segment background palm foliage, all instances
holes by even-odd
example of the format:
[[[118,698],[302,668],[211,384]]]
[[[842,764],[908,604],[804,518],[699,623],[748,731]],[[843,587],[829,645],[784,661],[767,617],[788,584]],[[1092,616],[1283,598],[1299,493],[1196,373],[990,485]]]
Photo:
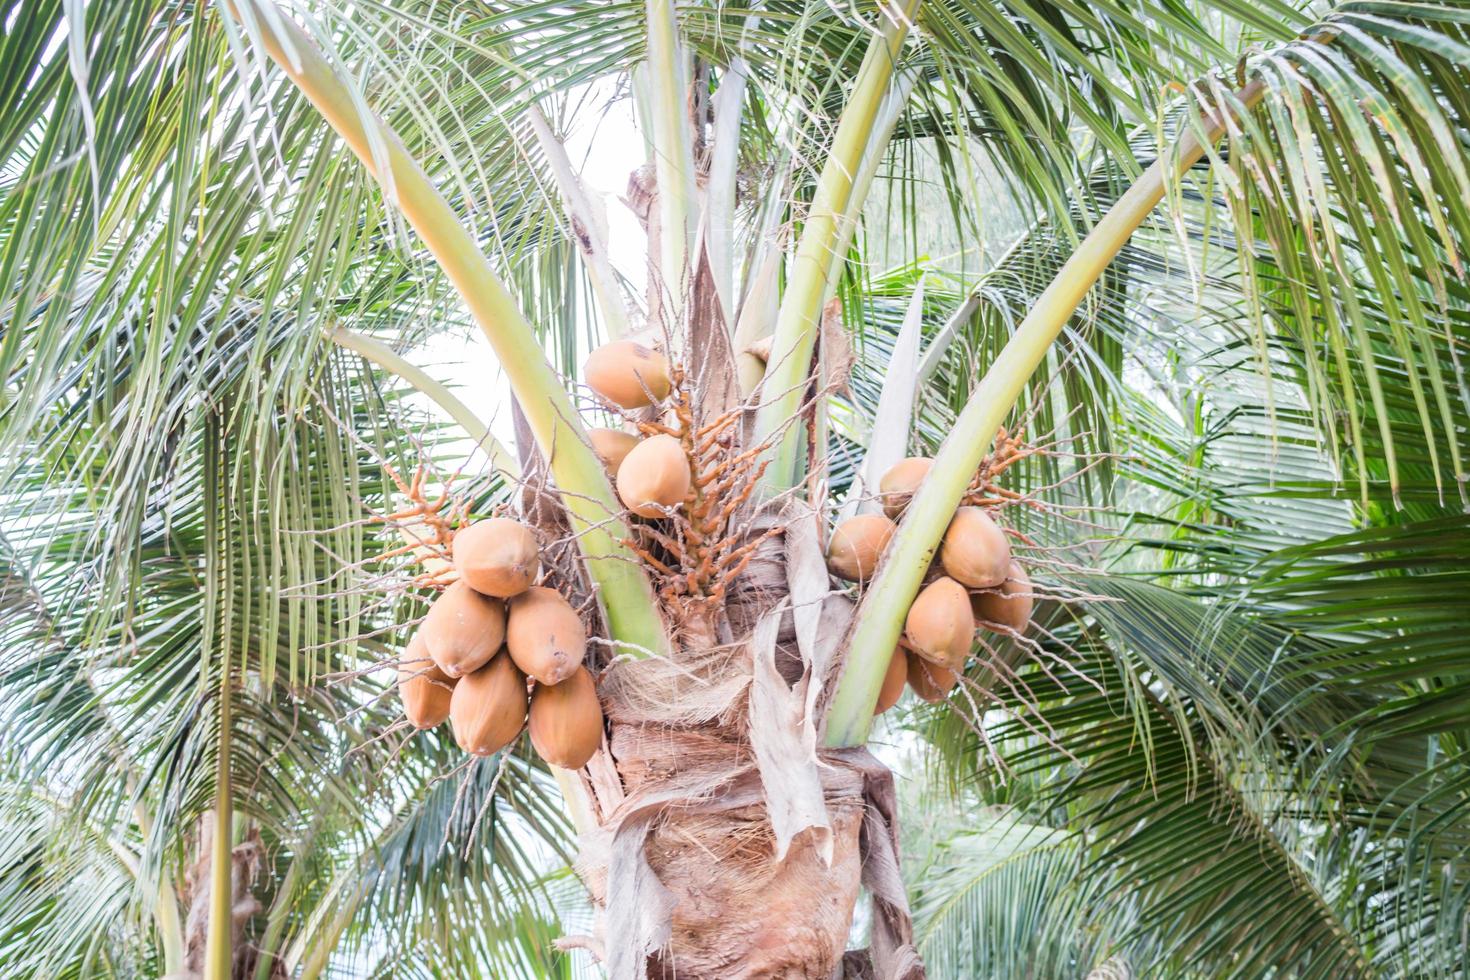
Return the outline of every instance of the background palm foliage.
[[[905,309],[922,279],[925,359],[910,450],[932,451],[988,363],[1095,218],[1172,139],[1196,100],[1230,103],[1238,75],[1260,78],[1267,93],[1126,247],[1074,319],[1019,412],[1066,449],[1010,471],[1051,509],[1015,508],[1050,590],[1040,657],[1022,662],[1009,683],[938,708],[905,702],[877,734],[904,778],[906,855],[922,950],[935,976],[1464,976],[1470,972],[1470,645],[1470,521],[1463,515],[1470,293],[1462,272],[1470,219],[1470,9],[1460,4],[958,0],[923,7],[899,77],[910,89],[839,289],[859,360],[850,393],[832,405],[831,491],[845,493],[866,442]],[[572,838],[549,776],[528,752],[457,767],[443,733],[401,742],[382,672],[357,673],[398,649],[423,600],[369,560],[387,544],[364,517],[395,500],[388,467],[460,466],[463,441],[327,336],[340,323],[408,349],[468,330],[454,295],[359,166],[282,76],[258,62],[242,24],[208,3],[9,0],[0,11],[0,573],[0,963],[6,976],[154,975],[182,968],[199,841],[224,752],[236,809],[232,836],[254,873],[241,967],[266,978],[279,962],[303,976],[561,975],[573,970],[550,940],[582,925],[578,887],[563,869]],[[484,246],[567,376],[602,328],[525,111],[535,103],[559,131],[597,115],[644,57],[644,4],[420,2],[293,5],[292,9],[429,171]],[[679,24],[701,67],[702,96],[745,74],[733,231],[739,295],[758,296],[767,257],[801,214],[868,37],[872,6],[793,2],[683,5]],[[478,513],[505,490],[470,467]]]

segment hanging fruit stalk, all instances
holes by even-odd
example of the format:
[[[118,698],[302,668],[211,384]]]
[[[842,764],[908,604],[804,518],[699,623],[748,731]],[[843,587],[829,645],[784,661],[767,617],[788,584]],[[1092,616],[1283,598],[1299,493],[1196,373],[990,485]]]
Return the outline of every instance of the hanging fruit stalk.
[[[1167,183],[1178,179],[1225,131],[1224,113],[1237,107],[1222,107],[1202,122],[1203,140],[1190,128],[1172,152],[1161,156],[1103,216],[1041,295],[974,390],[906,510],[893,544],[859,607],[851,628],[848,658],[826,718],[826,744],[837,748],[865,743],[890,652],[935,551],[976,470],[1012,407],[1058,335],[1111,261],[1163,197]],[[1257,80],[1236,94],[1237,105],[1248,108],[1260,101],[1265,89]]]

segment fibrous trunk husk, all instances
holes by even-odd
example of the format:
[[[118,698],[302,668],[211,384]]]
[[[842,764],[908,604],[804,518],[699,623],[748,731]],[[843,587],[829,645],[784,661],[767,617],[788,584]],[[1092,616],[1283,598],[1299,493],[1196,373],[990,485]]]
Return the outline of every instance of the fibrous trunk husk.
[[[925,975],[913,948],[907,904],[899,872],[892,775],[864,749],[819,751],[815,721],[840,660],[836,646],[852,613],[849,601],[829,589],[814,513],[793,503],[778,517],[786,528],[749,568],[729,597],[724,634],[740,638],[728,644],[681,650],[673,658],[617,662],[604,673],[600,687],[612,731],[608,746],[584,771],[600,816],[599,827],[584,836],[578,867],[600,909],[597,936],[564,939],[565,946],[587,946],[603,959],[612,980],[766,977],[823,980],[849,975],[895,980],[919,980]],[[846,950],[860,885],[874,899],[869,951]]]

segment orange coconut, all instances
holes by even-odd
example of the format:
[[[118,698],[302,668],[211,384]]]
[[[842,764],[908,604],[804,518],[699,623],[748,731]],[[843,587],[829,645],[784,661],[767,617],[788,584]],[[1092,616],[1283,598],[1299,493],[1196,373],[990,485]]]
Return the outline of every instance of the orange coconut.
[[[914,492],[927,475],[932,466],[932,459],[925,457],[908,457],[898,462],[884,473],[879,482],[880,501],[886,514],[894,520],[904,511]]]
[[[970,652],[975,628],[969,593],[956,580],[941,576],[922,589],[911,606],[905,622],[905,635],[912,650],[929,661],[957,669],[962,667]]]
[[[1031,580],[1019,562],[1012,560],[1009,564],[1009,573],[1003,584],[993,591],[973,593],[971,597],[972,610],[978,622],[990,628],[1023,632],[1029,624],[1034,605]]]
[[[539,566],[539,548],[534,532],[524,524],[507,518],[489,518],[456,530],[452,542],[452,552],[455,566],[462,580],[476,591],[489,596],[507,598],[523,592],[534,582]]]
[[[534,587],[510,600],[506,640],[507,650],[521,671],[543,684],[556,684],[567,678],[581,666],[585,653],[587,638],[585,627],[574,609],[561,594],[550,588]]]
[[[956,673],[948,668],[927,661],[921,657],[909,655],[906,662],[908,684],[918,697],[929,703],[937,703],[944,700],[950,690],[954,688],[958,680]]]
[[[434,728],[449,717],[454,680],[442,672],[430,658],[420,634],[416,633],[400,657],[397,669],[397,687],[403,704],[405,717],[418,729]]]
[[[894,522],[881,514],[861,514],[846,520],[833,531],[828,547],[827,559],[830,570],[836,575],[849,581],[864,581],[873,575],[882,554],[897,528]]]
[[[609,472],[616,474],[621,464],[630,451],[638,444],[639,440],[637,436],[619,429],[601,428],[588,429],[588,435],[592,448]]]
[[[1011,559],[1010,545],[1004,531],[979,507],[967,506],[958,509],[944,535],[939,554],[940,560],[946,574],[968,588],[980,589],[1000,586],[1006,579]]]
[[[877,700],[874,713],[881,714],[894,706],[902,695],[907,675],[907,655],[902,647],[895,647],[888,666]]]
[[[593,351],[584,364],[584,375],[587,385],[609,401],[625,409],[644,407],[667,397],[672,387],[668,360],[657,350],[633,340],[624,339],[605,344]]]
[[[746,347],[744,352],[764,362],[769,362],[773,349],[774,335],[768,335],[752,342]]]
[[[666,516],[667,510],[682,503],[690,490],[691,482],[690,466],[681,443],[677,438],[666,434],[658,434],[643,440],[628,453],[617,473],[616,481],[619,498],[630,511],[642,517],[655,518]]]
[[[603,714],[593,678],[584,667],[578,667],[569,677],[554,685],[538,684],[532,694],[529,715],[529,730],[533,746],[547,763],[567,769],[578,769],[585,765],[600,746],[603,733]]]
[[[502,601],[479,593],[462,580],[453,584],[434,601],[419,630],[425,646],[436,665],[449,677],[458,677],[475,670],[487,663],[501,647],[505,634],[505,609]]]
[[[480,669],[461,678],[455,686],[449,713],[455,738],[461,749],[473,755],[486,756],[501,750],[515,739],[527,720],[527,694],[525,677],[508,655],[501,652]]]

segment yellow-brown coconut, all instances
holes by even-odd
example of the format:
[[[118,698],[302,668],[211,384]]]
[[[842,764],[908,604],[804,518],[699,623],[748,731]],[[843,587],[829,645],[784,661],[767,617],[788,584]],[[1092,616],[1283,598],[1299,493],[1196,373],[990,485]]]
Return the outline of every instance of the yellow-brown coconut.
[[[671,388],[669,363],[663,354],[650,347],[632,340],[619,340],[603,345],[592,352],[583,366],[586,384],[603,397],[626,410],[643,407],[666,398]]]
[[[902,695],[908,671],[907,655],[902,647],[896,647],[891,657],[877,700],[874,713],[881,714],[894,706]]]
[[[479,521],[456,531],[452,543],[453,562],[463,581],[476,591],[488,596],[507,598],[523,592],[534,582],[539,566],[539,548],[534,532],[525,525],[507,518],[492,518]]]
[[[621,464],[630,451],[638,444],[639,440],[635,435],[618,429],[602,428],[593,428],[588,430],[588,436],[592,448],[609,472],[616,474]]]
[[[456,741],[462,750],[477,756],[491,755],[511,743],[527,721],[527,694],[525,677],[508,655],[501,652],[480,669],[461,678],[456,685],[450,707],[450,717]]]
[[[1011,560],[1010,546],[1004,531],[981,508],[969,506],[958,509],[943,537],[939,557],[946,574],[968,588],[989,588],[1001,585],[1006,578]]]
[[[925,457],[909,457],[900,461],[884,473],[879,482],[880,501],[886,514],[896,520],[907,506],[915,490],[927,475],[932,465],[932,459]]]
[[[872,576],[883,553],[896,529],[894,522],[881,514],[861,514],[846,520],[833,531],[828,547],[827,558],[829,569],[836,575],[849,581],[864,581]]]
[[[587,640],[585,628],[575,610],[560,593],[546,587],[534,587],[511,599],[508,605],[507,648],[519,669],[542,684],[557,684],[573,674],[582,664]]]
[[[929,703],[937,703],[945,699],[949,691],[955,687],[958,679],[956,673],[943,666],[931,663],[918,656],[908,655],[907,660],[907,679],[910,687],[918,697]]]
[[[655,518],[666,516],[667,510],[683,502],[691,487],[690,465],[678,438],[665,434],[658,434],[643,440],[628,453],[618,471],[616,481],[619,497],[630,511],[642,517]]]
[[[955,669],[962,667],[971,649],[975,627],[969,593],[954,579],[942,576],[923,588],[910,607],[905,624],[905,635],[912,650],[925,659]]]
[[[1009,565],[1009,573],[1004,583],[994,591],[973,593],[971,597],[971,603],[975,618],[986,627],[1023,632],[1029,624],[1034,605],[1031,580],[1020,564],[1012,559]]]
[[[501,600],[482,595],[462,580],[453,584],[434,601],[418,632],[434,664],[448,677],[458,677],[476,670],[490,660],[503,644],[505,633],[505,609]]]
[[[420,634],[415,634],[399,659],[397,670],[397,686],[404,708],[405,717],[418,729],[434,728],[450,716],[452,691],[456,683],[441,671],[429,657]]]
[[[529,717],[529,730],[533,747],[548,764],[567,769],[578,769],[585,765],[600,746],[603,733],[603,714],[593,678],[585,668],[580,667],[568,677],[556,685],[537,684],[531,698]]]

